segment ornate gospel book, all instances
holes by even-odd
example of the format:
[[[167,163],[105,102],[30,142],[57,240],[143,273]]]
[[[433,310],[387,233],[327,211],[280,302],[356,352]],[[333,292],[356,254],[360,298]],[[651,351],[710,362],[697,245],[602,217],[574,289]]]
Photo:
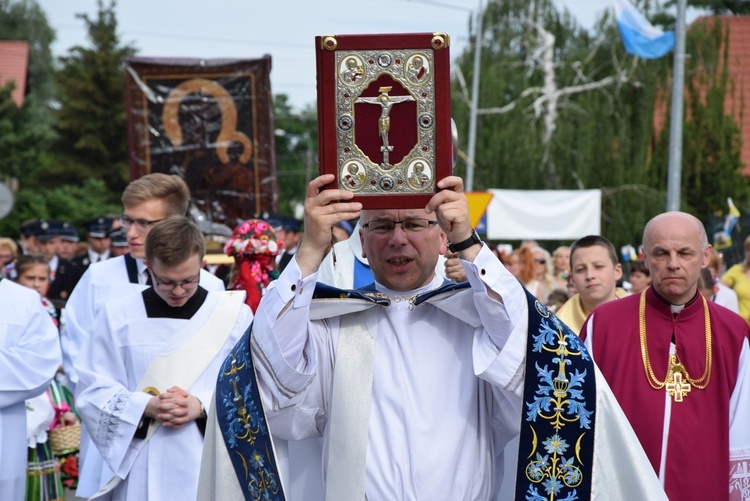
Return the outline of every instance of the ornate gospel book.
[[[449,35],[442,33],[416,34],[356,35],[333,35],[316,37],[316,47],[320,173],[334,173],[337,179],[327,188],[338,188],[352,191],[365,208],[422,208],[437,190],[437,181],[452,172],[452,139],[451,132]]]

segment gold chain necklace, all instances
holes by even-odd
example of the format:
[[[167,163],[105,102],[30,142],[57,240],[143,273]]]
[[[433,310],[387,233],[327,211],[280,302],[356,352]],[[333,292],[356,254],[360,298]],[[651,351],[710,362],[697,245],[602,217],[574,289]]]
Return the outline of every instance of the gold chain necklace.
[[[664,382],[657,379],[651,365],[647,347],[645,310],[646,302],[646,291],[642,291],[640,299],[639,312],[639,333],[642,358],[647,379],[652,388],[660,390],[666,387],[668,394],[674,398],[675,402],[681,402],[691,388],[704,389],[710,381],[712,362],[711,327],[708,307],[706,299],[701,295],[704,313],[704,325],[706,349],[706,355],[705,370],[701,378],[696,380],[691,378],[683,364],[678,361],[677,353],[670,354],[668,369]]]

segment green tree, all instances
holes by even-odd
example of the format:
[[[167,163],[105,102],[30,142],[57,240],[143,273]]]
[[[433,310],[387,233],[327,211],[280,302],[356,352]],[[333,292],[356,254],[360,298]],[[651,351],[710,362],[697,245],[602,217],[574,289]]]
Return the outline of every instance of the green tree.
[[[135,49],[128,45],[121,45],[118,35],[113,0],[106,6],[98,0],[98,13],[94,19],[84,14],[77,15],[87,26],[91,47],[76,46],[70,49],[68,56],[61,58],[62,67],[57,76],[58,82],[60,109],[57,115],[56,129],[59,136],[54,148],[54,159],[45,175],[46,185],[79,184],[89,178],[103,179],[113,197],[119,195],[128,181],[128,147],[126,133],[125,87],[124,64],[126,57],[135,53]]]
[[[40,103],[46,103],[54,96],[54,69],[52,53],[50,47],[55,37],[55,33],[49,25],[45,14],[34,0],[0,0],[0,40],[21,40],[29,43],[29,56],[28,85],[29,93],[27,97]]]
[[[742,175],[742,162],[740,156],[742,144],[739,126],[733,117],[725,112],[726,99],[734,90],[726,62],[728,57],[728,30],[722,22],[710,21],[692,25],[686,37],[686,52],[692,56],[686,60],[685,110],[681,188],[683,210],[688,211],[705,221],[714,212],[727,212],[726,198],[731,196],[738,205],[747,203],[750,194]],[[668,121],[658,141],[653,160],[649,168],[653,186],[667,185]],[[735,102],[744,101],[744,96],[735,96]]]
[[[281,94],[274,97],[274,119],[276,130],[275,138],[278,187],[278,206],[280,212],[289,215],[293,214],[294,208],[297,204],[304,203],[304,198],[307,188],[307,183],[318,174],[318,145],[316,132],[317,124],[317,116],[314,108],[309,107],[300,112],[295,112],[289,103],[288,96]]]
[[[482,51],[479,108],[485,112],[479,116],[475,186],[479,188],[548,189],[602,189],[602,232],[617,245],[640,242],[644,223],[665,207],[668,123],[655,142],[654,116],[663,113],[670,93],[672,57],[645,61],[625,53],[617,27],[610,12],[604,13],[591,33],[581,30],[565,12],[559,13],[550,0],[491,0],[487,6],[483,20],[485,35]],[[734,88],[726,66],[726,32],[690,27],[687,42],[686,117],[684,131],[682,193],[683,208],[704,220],[716,210],[725,210],[727,195],[741,203],[749,198],[741,176],[739,129],[734,119],[724,111],[725,98]],[[461,131],[468,130],[468,106],[463,84],[458,77],[454,85],[454,100],[453,113]],[[641,1],[638,8],[666,29],[675,22],[658,2]],[[473,46],[458,58],[458,75],[472,77]]]
[[[3,177],[0,181],[16,180],[22,188],[34,189],[27,181],[33,174],[40,171],[43,164],[42,153],[45,146],[49,144],[51,139],[51,130],[46,123],[35,120],[37,110],[35,105],[26,101],[23,107],[19,108],[11,97],[11,92],[14,86],[12,82],[0,89],[0,158],[2,158],[2,171]]]
[[[0,235],[14,237],[18,235],[20,226],[23,221],[36,218],[63,219],[72,223],[82,231],[84,223],[103,214],[116,214],[122,210],[120,205],[110,202],[110,193],[103,181],[96,179],[87,179],[80,185],[67,185],[54,188],[48,188],[42,191],[29,189],[19,190],[16,197],[14,210],[9,217],[0,221]]]
[[[688,4],[694,7],[706,9],[716,15],[734,14],[735,15],[746,15],[750,14],[750,1],[746,0],[689,0]]]
[[[28,186],[28,182],[44,163],[43,153],[47,150],[53,137],[48,103],[53,99],[53,89],[54,71],[50,46],[54,38],[54,32],[50,27],[44,13],[33,0],[12,1],[8,0],[0,0],[0,40],[26,41],[29,47],[28,76],[23,105],[19,110],[10,97],[13,82],[0,92],[0,155],[3,159],[2,172],[6,179],[16,179],[22,188]]]
[[[16,202],[13,211],[1,222],[0,235],[15,235],[22,218],[19,211],[25,195],[34,192],[33,178],[44,170],[46,154],[53,137],[49,108],[54,89],[53,83],[54,75],[50,46],[55,34],[48,24],[45,14],[33,0],[12,1],[0,0],[0,39],[26,41],[29,46],[28,76],[23,105],[19,108],[10,96],[15,83],[11,82],[0,90],[0,156],[2,163],[0,170],[0,181],[8,182],[11,188],[21,189],[14,196]]]
[[[566,11],[559,13],[551,1],[494,0],[488,4],[483,20],[485,35],[482,52],[479,107],[493,113],[481,114],[478,129],[475,187],[479,189],[496,188],[523,189],[578,189],[601,188],[603,193],[603,233],[619,245],[639,241],[644,221],[664,208],[663,188],[655,189],[646,183],[645,166],[650,156],[650,142],[655,95],[660,88],[667,61],[642,62],[624,53],[617,28],[609,14],[600,19],[593,34],[581,29]],[[454,99],[453,114],[462,132],[468,130],[468,107],[465,101]],[[462,74],[472,76],[473,46],[457,59]],[[460,82],[455,83],[454,98],[461,94]]]

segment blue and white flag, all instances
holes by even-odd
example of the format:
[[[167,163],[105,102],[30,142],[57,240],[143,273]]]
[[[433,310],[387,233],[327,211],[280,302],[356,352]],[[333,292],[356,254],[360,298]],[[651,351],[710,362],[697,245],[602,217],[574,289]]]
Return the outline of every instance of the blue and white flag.
[[[615,18],[622,36],[626,51],[631,54],[648,59],[654,59],[662,57],[674,48],[675,39],[674,32],[664,32],[650,24],[642,14],[627,0],[614,0]]]

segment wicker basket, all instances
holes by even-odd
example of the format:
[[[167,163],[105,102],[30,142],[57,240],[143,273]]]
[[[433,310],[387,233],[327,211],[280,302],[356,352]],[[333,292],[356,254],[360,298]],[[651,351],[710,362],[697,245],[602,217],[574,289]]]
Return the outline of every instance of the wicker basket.
[[[68,454],[78,451],[80,449],[81,433],[81,423],[77,423],[72,425],[53,429],[48,431],[49,441],[53,454],[57,456]]]

